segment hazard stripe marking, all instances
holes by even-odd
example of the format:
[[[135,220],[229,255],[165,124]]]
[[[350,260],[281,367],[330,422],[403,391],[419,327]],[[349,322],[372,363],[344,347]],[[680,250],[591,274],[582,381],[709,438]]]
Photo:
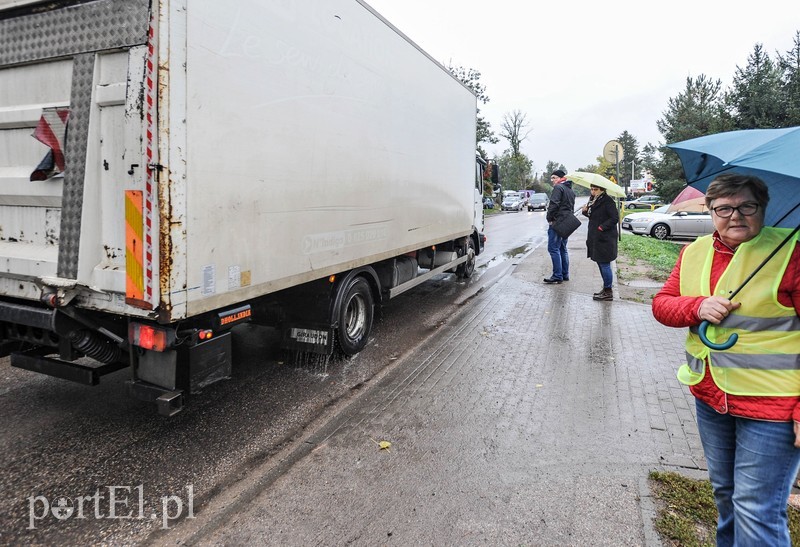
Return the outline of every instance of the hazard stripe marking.
[[[146,63],[146,73],[145,77],[146,83],[146,146],[147,176],[145,181],[144,210],[145,233],[144,242],[144,300],[153,307],[155,306],[153,286],[153,242],[155,189],[157,173],[153,170],[154,159],[155,105],[154,99],[156,90],[155,80],[156,76],[155,63],[155,48],[154,44],[155,30],[155,14],[152,14],[148,31],[148,53]]]
[[[143,217],[142,213],[143,203],[143,191],[129,190],[125,192],[126,246],[126,300],[135,300],[140,301],[144,299],[143,235]]]

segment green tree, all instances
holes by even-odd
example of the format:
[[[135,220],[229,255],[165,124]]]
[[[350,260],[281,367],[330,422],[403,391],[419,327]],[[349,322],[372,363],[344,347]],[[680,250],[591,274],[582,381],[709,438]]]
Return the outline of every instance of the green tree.
[[[657,121],[657,127],[667,143],[671,143],[728,130],[733,129],[733,123],[725,108],[723,88],[720,80],[713,81],[705,75],[700,75],[695,79],[687,77],[685,89],[677,97],[669,99],[667,110],[663,113],[664,117]]]
[[[748,58],[747,65],[743,68],[737,67],[733,80],[731,90],[727,93],[726,100],[735,122],[735,129],[766,128],[780,126],[782,119],[783,104],[781,100],[781,75],[780,70],[764,50],[762,44],[757,43]]]
[[[484,104],[488,103],[490,99],[486,93],[486,87],[480,82],[481,74],[478,70],[451,65],[447,67],[450,72],[466,86],[472,90],[476,95],[478,102]],[[495,144],[500,141],[492,130],[489,122],[484,119],[480,114],[480,108],[478,108],[476,114],[476,149],[485,159],[487,156],[480,143]]]
[[[783,55],[778,54],[778,59],[777,63],[781,76],[781,85],[782,103],[784,107],[782,126],[789,127],[800,125],[800,31],[797,31],[794,37],[792,48]]]
[[[501,183],[504,190],[523,190],[529,188],[533,183],[532,171],[533,163],[526,155],[521,153],[516,155],[507,150],[501,157],[497,159],[501,175]]]
[[[705,75],[701,75],[694,79],[688,76],[685,89],[676,97],[668,99],[668,107],[661,119],[657,121],[657,126],[666,143],[673,143],[705,135],[712,134],[733,129],[733,122],[725,107],[722,85],[720,80],[713,81]],[[669,198],[676,181],[684,184],[683,170],[677,155],[664,145],[660,149],[661,156],[659,161],[651,165],[643,163],[653,174],[656,191],[665,199]]]
[[[646,170],[652,173],[656,168],[660,159],[659,146],[649,143],[643,147],[640,157],[639,165],[642,170]]]
[[[619,164],[620,174],[618,184],[626,188],[630,187],[630,181],[637,178],[634,172],[638,166],[641,171],[639,156],[639,145],[637,139],[626,130],[616,140],[622,145],[623,151],[623,159]],[[615,166],[612,166],[614,170],[615,177]]]

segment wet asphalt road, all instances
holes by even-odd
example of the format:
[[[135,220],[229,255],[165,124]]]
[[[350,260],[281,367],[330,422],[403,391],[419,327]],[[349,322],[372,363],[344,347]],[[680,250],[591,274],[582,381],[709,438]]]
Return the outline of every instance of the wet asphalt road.
[[[125,392],[126,370],[104,377],[100,385],[92,388],[11,368],[7,358],[0,360],[0,419],[3,423],[0,438],[0,544],[132,544],[144,542],[155,532],[155,539],[175,524],[165,517],[184,517],[205,505],[297,441],[319,418],[334,416],[340,406],[447,323],[457,307],[470,305],[469,296],[505,274],[516,259],[547,240],[543,212],[500,213],[487,219],[487,250],[479,258],[475,277],[462,283],[447,275],[440,276],[387,303],[367,348],[354,359],[289,365],[278,350],[276,333],[268,328],[246,325],[238,328],[234,337],[234,378],[208,387],[203,394],[189,400],[183,412],[169,420],[158,415],[152,405],[129,398]]]

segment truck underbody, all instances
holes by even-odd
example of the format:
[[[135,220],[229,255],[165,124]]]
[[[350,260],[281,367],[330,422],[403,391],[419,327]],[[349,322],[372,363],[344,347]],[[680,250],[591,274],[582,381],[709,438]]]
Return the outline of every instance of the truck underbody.
[[[98,385],[101,376],[126,368],[130,369],[129,392],[135,397],[156,403],[161,414],[169,416],[181,411],[186,396],[196,393],[209,384],[230,377],[232,368],[231,328],[247,321],[278,328],[281,333],[281,347],[295,353],[352,356],[363,349],[383,301],[398,295],[437,275],[451,273],[462,278],[469,278],[474,271],[476,254],[483,250],[483,234],[474,233],[468,236],[264,296],[233,307],[208,313],[176,323],[165,324],[78,308],[68,304],[59,307],[57,298],[47,297],[39,304],[0,297],[0,357],[9,356],[12,366],[87,385]]]

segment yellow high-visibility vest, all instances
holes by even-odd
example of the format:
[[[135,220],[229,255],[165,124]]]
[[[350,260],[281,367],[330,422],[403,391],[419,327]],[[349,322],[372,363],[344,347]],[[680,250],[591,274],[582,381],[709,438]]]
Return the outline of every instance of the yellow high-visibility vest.
[[[707,331],[708,340],[718,343],[724,342],[733,332],[738,333],[739,339],[730,349],[719,351],[707,347],[700,340],[697,327],[691,327],[685,340],[687,363],[678,370],[678,378],[683,384],[696,385],[704,376],[707,361],[714,381],[724,392],[735,395],[758,396],[800,396],[800,320],[795,309],[780,304],[777,297],[778,289],[798,239],[796,235],[759,271],[734,298],[743,304],[717,325],[711,325]],[[720,278],[714,294],[728,298],[781,242],[792,231],[787,229],[764,227],[756,238],[739,245],[730,263]],[[712,236],[703,236],[688,246],[683,254],[680,276],[680,292],[686,296],[711,296],[710,277],[714,253]]]

